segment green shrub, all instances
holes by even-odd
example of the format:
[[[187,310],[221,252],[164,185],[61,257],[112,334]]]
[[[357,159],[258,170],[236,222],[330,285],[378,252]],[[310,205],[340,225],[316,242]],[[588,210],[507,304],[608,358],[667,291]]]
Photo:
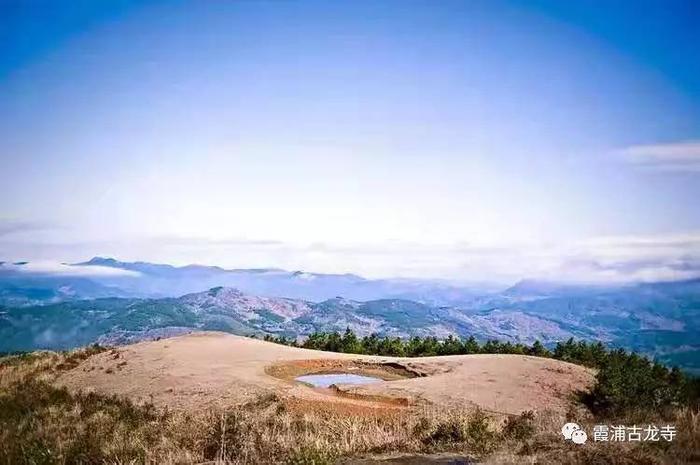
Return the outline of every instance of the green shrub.
[[[498,440],[498,434],[491,429],[490,420],[488,416],[480,409],[476,409],[469,416],[457,415],[450,415],[438,422],[433,431],[423,439],[424,444],[434,447],[447,447],[464,444],[470,452],[482,455],[491,451],[496,447]],[[414,429],[418,427],[419,423]]]
[[[670,370],[660,364],[651,362],[646,358],[633,353],[627,353],[623,350],[618,350],[608,354],[600,364],[596,378],[596,383],[591,391],[582,394],[582,400],[594,414],[600,417],[630,417],[663,416],[677,406],[697,404],[696,380],[688,377],[675,368]]]
[[[470,451],[482,455],[489,453],[496,448],[498,441],[498,434],[491,429],[488,416],[481,409],[476,409],[470,416],[467,423],[466,432],[466,443]]]
[[[526,440],[533,436],[535,432],[535,427],[534,422],[535,416],[533,411],[524,411],[520,415],[509,417],[506,421],[506,423],[503,429],[503,433],[506,437],[518,440]]]
[[[433,432],[424,439],[424,442],[428,444],[437,445],[452,444],[466,441],[467,437],[467,429],[464,421],[460,417],[452,416],[438,423]]]

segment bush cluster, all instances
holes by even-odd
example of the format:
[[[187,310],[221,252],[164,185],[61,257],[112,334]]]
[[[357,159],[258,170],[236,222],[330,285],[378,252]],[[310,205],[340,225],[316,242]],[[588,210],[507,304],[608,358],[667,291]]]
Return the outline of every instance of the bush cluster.
[[[300,344],[294,339],[283,336],[277,336],[265,335],[264,340],[281,344],[301,347],[310,349],[344,353],[406,357],[417,357],[468,354],[518,354],[551,357],[552,353],[540,342],[536,341],[530,346],[520,343],[500,342],[496,340],[489,340],[482,345],[473,336],[464,339],[450,335],[446,338],[441,340],[435,337],[415,337],[404,339],[397,337],[381,336],[373,334],[360,338],[349,328],[342,335],[337,332],[315,332],[310,335]]]

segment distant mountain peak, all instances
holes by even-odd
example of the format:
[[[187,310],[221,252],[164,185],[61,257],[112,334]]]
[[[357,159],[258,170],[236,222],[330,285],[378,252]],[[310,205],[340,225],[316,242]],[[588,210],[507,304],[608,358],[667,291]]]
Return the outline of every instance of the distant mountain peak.
[[[104,257],[96,256],[85,262],[75,264],[78,265],[89,265],[110,266],[114,266],[122,263],[113,258],[109,257]]]
[[[213,297],[234,296],[242,296],[243,294],[239,289],[231,287],[222,286],[218,286],[212,288],[207,291],[208,295]]]
[[[308,281],[312,281],[318,278],[316,274],[300,271],[296,271],[291,275],[295,278],[301,280]]]
[[[321,302],[321,304],[332,305],[352,305],[357,304],[357,301],[340,296],[335,296],[337,297],[330,298],[325,300]]]

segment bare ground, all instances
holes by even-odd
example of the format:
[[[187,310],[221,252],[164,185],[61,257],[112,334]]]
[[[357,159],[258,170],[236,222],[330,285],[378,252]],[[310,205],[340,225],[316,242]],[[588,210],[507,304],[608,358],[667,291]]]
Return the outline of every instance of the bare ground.
[[[422,405],[457,406],[478,406],[488,411],[505,414],[515,414],[528,410],[565,412],[570,406],[574,391],[593,385],[594,372],[580,366],[549,359],[515,355],[470,355],[415,358],[382,357],[332,353],[295,348],[223,333],[207,332],[126,346],[92,356],[75,368],[61,375],[56,382],[71,389],[123,395],[137,401],[149,401],[161,406],[190,409],[237,404],[250,401],[264,394],[275,394],[287,400],[289,405],[302,409],[306,408],[360,411],[367,409],[391,409]],[[341,385],[334,389],[315,389],[294,381],[299,374],[343,372],[347,371],[368,374],[382,378],[385,382],[362,386]]]

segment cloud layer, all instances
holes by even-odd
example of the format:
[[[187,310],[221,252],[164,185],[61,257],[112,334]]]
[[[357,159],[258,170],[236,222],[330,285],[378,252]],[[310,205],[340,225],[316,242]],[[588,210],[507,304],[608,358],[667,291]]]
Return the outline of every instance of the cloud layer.
[[[97,256],[112,256],[125,261],[144,261],[182,265],[195,263],[233,268],[272,268],[327,273],[353,273],[372,278],[389,277],[413,277],[461,282],[511,284],[521,279],[540,279],[560,282],[610,284],[679,280],[700,278],[700,231],[680,234],[615,236],[597,237],[572,242],[472,243],[418,243],[401,241],[340,243],[336,242],[295,243],[275,240],[259,240],[208,238],[160,237],[148,240],[72,243],[47,245],[10,243],[10,249],[5,248],[0,240],[0,257],[30,260],[28,265],[3,265],[18,271],[49,274],[86,275],[112,275],[123,271],[105,267],[83,267],[55,263],[55,259],[78,262]]]
[[[629,162],[644,168],[662,171],[681,172],[695,172],[700,173],[700,141],[687,141],[681,142],[662,144],[631,146],[620,151],[621,155]]]
[[[96,277],[121,276],[136,277],[140,276],[140,273],[133,271],[101,266],[88,266],[72,265],[42,260],[38,261],[13,263],[0,263],[0,271],[5,270],[19,273],[48,276]]]

